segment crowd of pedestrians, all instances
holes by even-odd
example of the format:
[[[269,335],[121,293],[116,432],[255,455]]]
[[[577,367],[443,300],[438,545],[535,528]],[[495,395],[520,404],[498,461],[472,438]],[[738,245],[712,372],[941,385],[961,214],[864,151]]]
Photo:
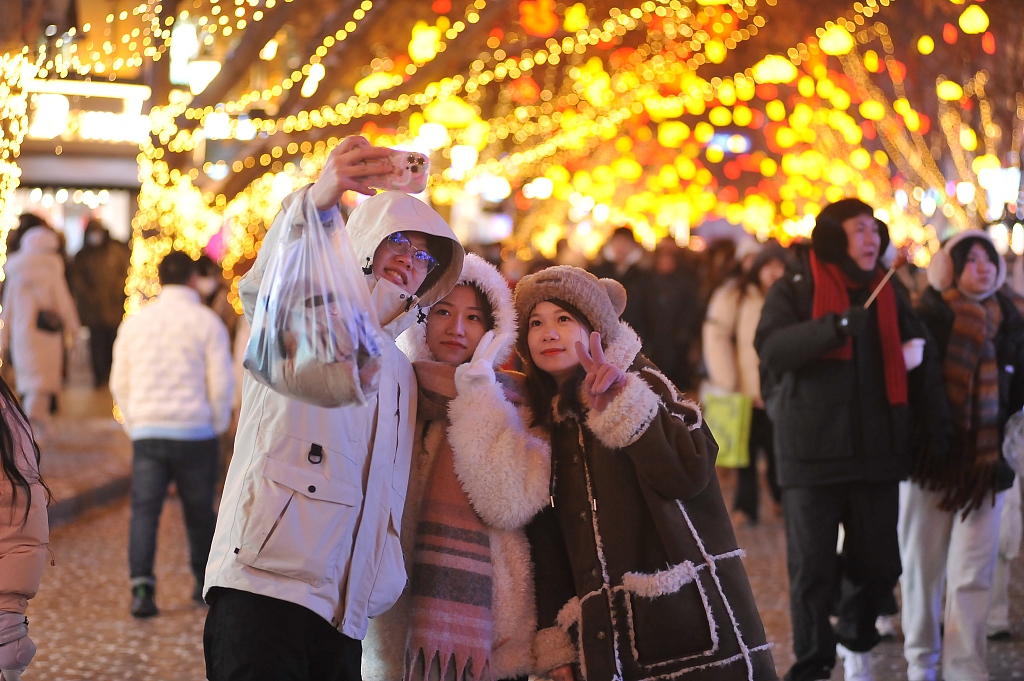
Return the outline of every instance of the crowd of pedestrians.
[[[209,680],[302,679],[466,681],[547,677],[555,681],[675,678],[773,680],[777,674],[733,529],[740,524],[756,528],[767,505],[785,529],[795,665],[784,676],[789,681],[828,679],[838,661],[848,681],[872,681],[871,652],[884,633],[876,624],[899,592],[909,681],[982,681],[988,637],[1008,635],[1008,564],[1021,548],[1020,486],[1014,475],[1024,457],[1024,299],[1008,285],[1007,265],[986,232],[968,229],[947,240],[924,272],[901,264],[870,204],[847,198],[824,207],[809,240],[791,245],[720,241],[697,253],[666,239],[647,252],[627,225],[615,229],[593,263],[561,245],[556,262],[537,260],[514,277],[464,248],[440,214],[409,194],[373,191],[373,177],[389,172],[386,152],[352,136],[333,151],[319,181],[290,195],[237,289],[245,316],[230,308],[228,284],[214,260],[170,252],[159,266],[161,292],[140,313],[122,321],[128,250],[94,220],[66,273],[58,232],[27,214],[11,242],[3,292],[4,352],[14,366],[14,391],[0,382],[0,514],[10,506],[12,521],[0,524],[0,675],[16,680],[33,655],[24,608],[38,586],[46,542],[45,489],[38,477],[38,453],[61,382],[63,357],[86,326],[96,385],[108,383],[134,448],[129,558],[133,617],[158,615],[153,564],[157,524],[170,481],[182,496],[197,602],[209,604],[203,641]],[[365,404],[321,406],[282,394],[238,365],[272,279],[267,273],[307,203],[316,217],[301,229],[345,227],[358,263],[382,360]],[[733,499],[723,499],[714,429],[699,402],[709,394],[742,396],[747,459],[736,464]],[[346,190],[369,195],[344,219],[337,206]],[[218,511],[214,507],[223,444],[231,449]]]

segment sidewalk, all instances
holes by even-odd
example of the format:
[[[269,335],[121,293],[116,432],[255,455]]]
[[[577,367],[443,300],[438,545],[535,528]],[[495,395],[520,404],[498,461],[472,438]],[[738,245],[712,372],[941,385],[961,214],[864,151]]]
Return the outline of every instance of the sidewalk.
[[[58,412],[55,416],[48,440],[41,449],[41,474],[54,495],[48,510],[51,527],[69,523],[86,510],[116,501],[127,495],[130,487],[131,459],[131,443],[112,415],[112,401],[106,388],[93,389],[79,381],[74,381],[58,398]]]

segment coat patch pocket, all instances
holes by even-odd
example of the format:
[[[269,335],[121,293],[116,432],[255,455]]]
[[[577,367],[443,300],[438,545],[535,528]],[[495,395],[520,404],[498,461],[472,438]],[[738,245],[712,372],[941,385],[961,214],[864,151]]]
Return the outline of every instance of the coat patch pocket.
[[[404,499],[392,492],[390,516],[381,558],[368,599],[367,610],[368,617],[375,617],[389,610],[399,598],[407,586],[408,578],[400,538],[401,515],[404,505]]]
[[[676,578],[673,591],[651,594],[647,588],[638,593],[626,587],[625,603],[632,653],[638,664],[647,668],[713,654],[717,649],[717,638],[714,623],[710,615],[710,606],[700,579],[700,571],[679,587],[677,571],[684,565],[668,570],[663,574]],[[660,573],[648,576],[657,583]]]
[[[272,459],[267,459],[251,513],[244,529],[237,552],[238,561],[251,567],[298,579],[317,588],[332,578],[332,562],[346,537],[350,537],[361,497],[361,489],[354,485],[330,481],[320,473]]]

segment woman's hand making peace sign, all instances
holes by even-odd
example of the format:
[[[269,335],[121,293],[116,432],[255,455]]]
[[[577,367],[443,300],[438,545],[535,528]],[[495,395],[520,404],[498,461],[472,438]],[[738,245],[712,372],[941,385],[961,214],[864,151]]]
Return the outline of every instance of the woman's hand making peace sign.
[[[589,351],[582,342],[577,341],[576,350],[582,366],[587,373],[583,383],[589,406],[599,412],[603,411],[625,386],[626,382],[626,374],[616,366],[606,361],[601,343],[601,335],[597,332],[591,332],[590,337],[590,346]]]

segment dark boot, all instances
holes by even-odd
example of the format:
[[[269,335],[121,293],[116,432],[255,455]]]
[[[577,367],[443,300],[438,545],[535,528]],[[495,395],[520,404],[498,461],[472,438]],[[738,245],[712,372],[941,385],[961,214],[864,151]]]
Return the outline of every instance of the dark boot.
[[[132,600],[130,611],[132,616],[138,618],[146,618],[154,616],[159,612],[154,600],[155,592],[155,586],[148,584],[138,584],[132,588]]]

